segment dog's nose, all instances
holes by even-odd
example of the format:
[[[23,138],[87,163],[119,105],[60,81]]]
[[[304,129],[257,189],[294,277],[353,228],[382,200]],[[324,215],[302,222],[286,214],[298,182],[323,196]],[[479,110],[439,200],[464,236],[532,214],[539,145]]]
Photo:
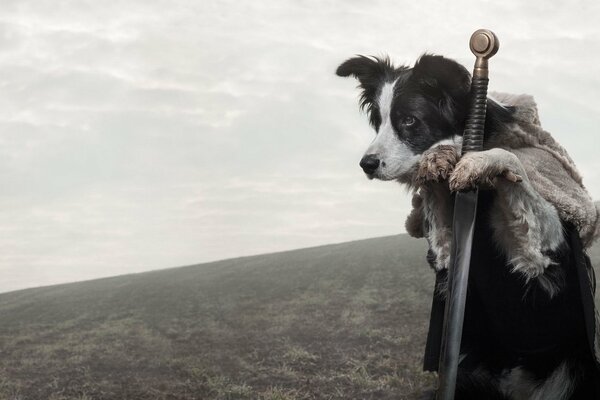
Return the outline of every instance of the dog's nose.
[[[380,161],[374,154],[369,154],[364,156],[361,160],[359,164],[365,173],[370,175],[374,173],[377,169],[379,167]]]

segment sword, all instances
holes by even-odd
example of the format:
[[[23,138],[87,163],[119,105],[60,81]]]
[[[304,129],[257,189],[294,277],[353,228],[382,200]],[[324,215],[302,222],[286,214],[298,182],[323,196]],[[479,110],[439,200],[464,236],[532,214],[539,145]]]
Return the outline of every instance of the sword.
[[[478,189],[469,191],[456,193],[453,220],[453,234],[448,286],[448,296],[446,302],[445,317],[439,371],[439,386],[436,400],[453,400],[455,395],[466,300],[473,236],[476,218],[478,194]],[[488,59],[498,52],[499,42],[495,34],[489,30],[479,29],[472,34],[470,41],[470,48],[476,58],[471,85],[471,100],[469,112],[466,121],[462,145],[462,154],[472,151],[483,151],[484,130],[487,102],[488,74]]]

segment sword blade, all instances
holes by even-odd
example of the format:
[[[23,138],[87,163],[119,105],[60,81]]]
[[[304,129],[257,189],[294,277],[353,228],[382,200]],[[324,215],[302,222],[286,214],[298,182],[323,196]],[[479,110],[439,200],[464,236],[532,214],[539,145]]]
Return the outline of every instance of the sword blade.
[[[456,193],[454,208],[452,250],[450,264],[450,270],[448,274],[448,295],[445,313],[444,340],[442,344],[440,369],[439,374],[440,380],[437,400],[453,400],[455,394],[464,318],[468,284],[473,237],[476,219],[478,195],[478,189],[473,191]]]

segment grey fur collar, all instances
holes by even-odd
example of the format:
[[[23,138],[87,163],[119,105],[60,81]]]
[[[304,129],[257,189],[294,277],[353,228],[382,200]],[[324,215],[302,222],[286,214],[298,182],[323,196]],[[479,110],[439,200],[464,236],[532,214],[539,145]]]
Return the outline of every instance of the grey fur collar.
[[[506,127],[503,132],[498,132],[487,144],[487,148],[500,147],[508,150],[515,149],[521,149],[518,156],[525,166],[529,178],[534,188],[548,201],[555,206],[562,219],[575,225],[579,232],[585,247],[589,247],[600,234],[600,210],[592,200],[582,181],[582,177],[568,153],[551,135],[541,127],[536,103],[531,95],[517,95],[493,92],[490,97],[500,103],[516,107],[516,114],[517,122]],[[536,148],[544,151],[532,151],[529,158],[526,148]]]

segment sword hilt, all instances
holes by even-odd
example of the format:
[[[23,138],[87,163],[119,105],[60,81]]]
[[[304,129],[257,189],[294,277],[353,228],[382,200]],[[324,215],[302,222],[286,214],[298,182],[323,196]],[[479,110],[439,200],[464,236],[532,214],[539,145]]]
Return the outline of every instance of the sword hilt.
[[[476,58],[471,85],[471,101],[463,135],[462,153],[473,151],[481,151],[483,148],[484,132],[487,104],[488,72],[488,59],[495,55],[499,48],[499,41],[496,35],[489,30],[483,29],[479,29],[472,34],[470,41],[470,48]]]

